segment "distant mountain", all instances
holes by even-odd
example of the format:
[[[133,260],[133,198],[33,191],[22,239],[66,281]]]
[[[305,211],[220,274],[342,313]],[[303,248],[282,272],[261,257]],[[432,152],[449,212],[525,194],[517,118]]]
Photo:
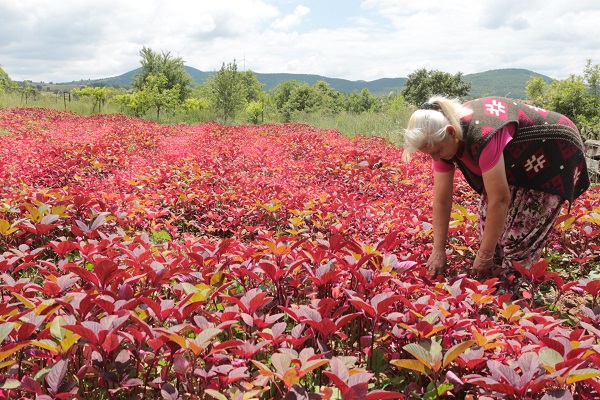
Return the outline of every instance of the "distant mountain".
[[[478,98],[490,95],[508,97],[518,99],[525,99],[527,82],[533,77],[542,77],[549,85],[554,79],[525,69],[498,69],[480,73],[464,75],[463,80],[471,83],[470,98]]]
[[[526,99],[526,87],[528,80],[532,77],[542,77],[546,82],[551,83],[552,78],[524,69],[500,69],[479,73],[463,75],[463,80],[472,84],[470,97],[475,98],[487,95],[505,96],[520,99]],[[334,89],[345,93],[349,93],[367,88],[374,95],[386,95],[393,92],[399,93],[408,78],[384,78],[372,81],[365,81],[361,80],[355,81],[310,74],[266,73],[256,73],[257,80],[265,85],[264,90],[269,91],[282,82],[288,80],[295,80],[312,85],[321,80],[325,81]],[[141,67],[118,76],[94,80],[88,80],[76,82],[72,82],[68,84],[91,85],[103,85],[130,88],[134,76],[140,72]],[[201,84],[215,72],[206,72],[187,66],[185,68],[196,84]]]

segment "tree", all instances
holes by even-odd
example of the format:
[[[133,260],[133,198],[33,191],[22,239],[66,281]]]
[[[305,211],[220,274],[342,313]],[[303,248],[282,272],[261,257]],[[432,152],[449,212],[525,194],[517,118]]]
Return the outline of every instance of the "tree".
[[[284,122],[288,122],[292,119],[294,112],[322,112],[330,114],[336,114],[343,110],[345,106],[345,99],[343,93],[335,90],[325,81],[318,81],[312,87],[305,83],[301,83],[295,80],[289,80],[281,83],[273,89],[272,95],[274,102],[279,114],[283,117]]]
[[[539,107],[547,107],[548,102],[547,97],[547,90],[548,86],[543,77],[531,77],[527,83],[526,90],[527,99],[529,100],[532,105]]]
[[[262,96],[264,94],[263,89],[265,85],[260,82],[253,71],[250,70],[240,73],[243,84],[245,91],[245,97],[247,102],[258,101]]]
[[[295,86],[289,94],[289,98],[283,105],[280,112],[283,117],[285,122],[291,121],[293,114],[299,111],[310,111],[315,103],[313,96],[313,92],[308,84],[305,83]]]
[[[359,92],[356,90],[349,94],[346,100],[346,110],[351,113],[355,114],[359,114],[364,112],[375,111],[379,111],[378,108],[379,104],[376,97],[370,93],[370,91],[366,88],[364,88]]]
[[[541,78],[531,78],[527,84],[527,97],[534,105],[562,113],[571,119],[585,136],[589,138],[600,138],[600,112],[599,108],[600,100],[600,66],[592,64],[591,60],[588,60],[582,76],[572,75],[564,80],[555,80],[549,85],[543,82]]]
[[[167,77],[163,73],[156,75],[149,75],[146,79],[146,84],[141,94],[147,98],[146,102],[156,109],[156,115],[157,121],[160,121],[160,114],[162,110],[174,108],[182,102],[180,101],[181,95],[181,89],[179,84],[169,88]]]
[[[140,52],[142,69],[140,73],[135,76],[132,82],[132,87],[137,91],[141,91],[148,82],[147,78],[150,76],[156,76],[163,74],[166,79],[165,89],[169,90],[179,86],[179,100],[182,101],[189,97],[194,83],[192,78],[185,70],[184,62],[181,58],[171,56],[170,52],[163,52],[159,54],[144,46]]]
[[[587,89],[581,76],[575,76],[573,73],[568,79],[562,80],[555,80],[548,88],[549,103],[548,108],[565,115],[576,123],[578,115],[586,115],[586,103]]]
[[[584,72],[584,81],[588,88],[588,100],[589,104],[587,108],[588,112],[588,117],[598,119],[600,116],[600,111],[599,107],[600,103],[600,66],[597,64],[592,66],[592,60],[588,58]]]
[[[327,82],[320,80],[311,87],[312,94],[311,95],[313,101],[308,108],[309,110],[314,112],[319,111],[330,114],[337,114],[344,109],[344,105],[345,99],[342,93],[333,89]]]
[[[0,93],[7,91],[14,91],[24,93],[26,89],[30,92],[35,91],[35,88],[31,88],[27,84],[25,89],[21,88],[18,83],[14,82],[4,70],[0,65]],[[29,93],[29,95],[33,95],[35,97],[36,92],[32,92],[34,93]]]
[[[96,107],[98,107],[98,112],[101,112],[102,108],[105,104],[109,96],[115,93],[116,91],[114,88],[105,86],[99,87],[95,87],[88,86],[81,88],[76,88],[72,90],[73,94],[84,98],[88,98],[92,100],[93,104],[93,108],[92,112],[96,112]]]
[[[6,88],[14,86],[13,82],[10,78],[8,74],[4,71],[2,67],[0,65],[0,92],[1,94],[4,90]]]
[[[408,77],[402,89],[401,93],[405,100],[414,105],[419,105],[427,101],[433,95],[441,95],[453,98],[460,98],[468,95],[471,88],[471,83],[462,81],[462,73],[452,74],[435,70],[430,71],[424,68],[411,73]]]
[[[263,114],[264,110],[263,103],[258,101],[249,101],[248,104],[246,108],[246,112],[250,121],[254,124],[258,124],[260,116]]]
[[[221,69],[217,72],[207,81],[213,105],[217,114],[225,123],[230,119],[235,119],[236,115],[243,109],[246,101],[246,88],[244,85],[244,80],[241,73],[237,72],[237,65],[235,59],[232,63],[223,63]]]

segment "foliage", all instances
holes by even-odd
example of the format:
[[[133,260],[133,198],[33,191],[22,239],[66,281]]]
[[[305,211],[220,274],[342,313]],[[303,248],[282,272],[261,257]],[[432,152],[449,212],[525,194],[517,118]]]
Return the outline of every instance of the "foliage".
[[[191,77],[186,71],[184,67],[184,62],[181,58],[172,56],[170,52],[158,53],[144,46],[140,51],[142,70],[132,79],[132,86],[135,91],[142,91],[149,82],[148,77],[153,76],[160,76],[161,74],[166,78],[166,82],[160,85],[166,90],[175,90],[178,86],[179,94],[179,101],[181,102],[188,98],[194,83]]]
[[[162,74],[157,75],[149,75],[146,79],[146,83],[141,90],[136,91],[131,95],[119,95],[114,97],[113,101],[121,106],[123,111],[130,112],[139,117],[143,115],[151,108],[156,111],[156,120],[160,122],[161,111],[165,110],[174,109],[181,105],[180,100],[180,87],[177,85],[171,88],[168,87],[167,78]],[[202,102],[187,102],[187,99],[185,104],[188,110],[194,109],[195,106],[200,107]]]
[[[347,96],[345,109],[349,112],[355,114],[359,114],[363,112],[377,112],[381,111],[381,104],[375,96],[371,94],[367,88],[363,88],[360,92],[354,91]]]
[[[0,65],[0,93],[2,93],[6,88],[15,86],[15,83],[11,80],[9,76]]]
[[[463,76],[460,72],[453,75],[445,72],[434,70],[428,70],[424,68],[415,71],[409,75],[405,84],[402,89],[401,93],[405,100],[414,105],[419,105],[427,101],[433,95],[443,95],[452,98],[461,98],[468,95],[471,87],[471,84],[463,80]]]
[[[241,72],[239,73],[241,77],[243,87],[244,87],[245,98],[247,102],[256,101],[263,99],[265,93],[263,89],[265,85],[259,82],[256,75],[253,71],[248,70],[248,71]]]
[[[0,145],[0,398],[139,399],[143,398],[228,399],[246,398],[379,399],[505,398],[510,399],[599,398],[600,280],[545,280],[544,263],[524,277],[540,289],[551,283],[563,295],[582,293],[592,298],[577,312],[577,319],[566,321],[547,304],[532,297],[517,301],[497,293],[497,280],[478,282],[466,276],[479,229],[470,217],[476,205],[464,181],[457,182],[456,210],[451,224],[450,275],[439,282],[429,280],[423,264],[431,250],[431,178],[427,159],[417,156],[412,164],[401,164],[401,151],[380,138],[347,138],[334,131],[296,124],[230,127],[212,123],[194,126],[160,125],[120,115],[81,116],[73,113],[28,108],[0,110],[0,129],[6,132]],[[570,260],[573,269],[600,261],[600,192],[592,188],[563,215],[547,246]]]
[[[213,106],[222,122],[227,124],[227,121],[234,120],[236,116],[243,108],[246,103],[248,78],[237,71],[237,65],[235,60],[227,65],[223,63],[221,69],[206,81],[206,85],[210,94]]]
[[[87,86],[89,87],[77,88],[73,89],[72,93],[77,96],[81,96],[83,98],[88,98],[92,100],[93,106],[92,113],[96,112],[96,107],[99,113],[101,112],[107,101],[111,96],[117,93],[116,89],[107,86],[99,87],[95,87]]]
[[[262,103],[258,101],[250,101],[247,106],[246,108],[246,112],[248,116],[248,120],[252,123],[254,124],[258,124],[262,115],[263,115],[264,111],[263,103]]]
[[[573,74],[565,80],[555,80],[549,85],[539,78],[532,78],[527,84],[527,95],[534,105],[554,110],[568,116],[576,124],[586,139],[600,139],[600,98],[599,82],[600,78],[600,65],[592,64],[592,60],[587,60],[582,76]]]
[[[333,89],[325,81],[318,81],[312,86],[292,80],[282,83],[273,89],[272,94],[275,106],[283,121],[287,122],[291,121],[298,112],[315,112],[333,115],[339,114],[342,110],[346,108],[346,98],[342,93]]]

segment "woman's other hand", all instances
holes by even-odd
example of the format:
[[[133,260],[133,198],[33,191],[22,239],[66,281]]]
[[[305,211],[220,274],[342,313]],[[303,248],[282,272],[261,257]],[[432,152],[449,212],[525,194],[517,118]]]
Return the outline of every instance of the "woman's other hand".
[[[428,272],[430,276],[435,277],[439,275],[443,275],[446,269],[447,263],[447,257],[445,251],[436,251],[434,250],[430,256],[426,265]]]
[[[491,279],[489,278],[499,277],[502,271],[502,268],[497,267],[494,262],[493,257],[486,258],[484,259],[477,255],[474,260],[472,270],[472,274],[473,278],[480,280],[481,279]]]

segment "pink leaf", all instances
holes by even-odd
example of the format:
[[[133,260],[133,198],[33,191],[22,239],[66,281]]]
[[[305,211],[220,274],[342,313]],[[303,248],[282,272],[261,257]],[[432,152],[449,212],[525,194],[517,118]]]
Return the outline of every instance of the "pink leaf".
[[[51,368],[50,372],[46,375],[45,379],[48,385],[51,394],[57,394],[59,388],[66,375],[68,364],[67,360],[60,360]]]

